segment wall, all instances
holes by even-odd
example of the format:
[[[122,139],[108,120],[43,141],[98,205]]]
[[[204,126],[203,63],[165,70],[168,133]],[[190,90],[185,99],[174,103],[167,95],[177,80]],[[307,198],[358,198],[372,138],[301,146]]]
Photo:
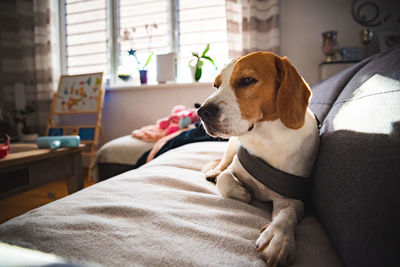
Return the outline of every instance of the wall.
[[[324,56],[322,52],[322,38],[321,33],[330,30],[338,30],[338,42],[340,47],[363,46],[360,40],[360,31],[366,27],[359,25],[353,18],[351,14],[351,5],[354,0],[281,0],[281,55],[288,57],[308,83],[311,85],[318,81],[318,65],[324,60]],[[387,21],[380,26],[371,28],[374,32],[374,38],[369,48],[370,55],[379,52],[378,31],[391,31],[395,30],[400,31],[400,24],[398,24],[400,5],[400,1],[396,0],[375,0],[374,2],[378,3],[381,12],[377,20],[382,20],[386,15],[390,15]],[[367,1],[357,1],[357,4],[362,3]]]
[[[157,119],[168,116],[175,105],[181,104],[192,108],[196,102],[201,104],[215,89],[211,83],[194,83],[192,84],[167,84],[155,86],[123,87],[115,88],[106,91],[103,112],[103,118],[102,123],[106,139],[110,140],[117,137],[130,134],[132,130],[137,129],[143,126],[155,123]]]

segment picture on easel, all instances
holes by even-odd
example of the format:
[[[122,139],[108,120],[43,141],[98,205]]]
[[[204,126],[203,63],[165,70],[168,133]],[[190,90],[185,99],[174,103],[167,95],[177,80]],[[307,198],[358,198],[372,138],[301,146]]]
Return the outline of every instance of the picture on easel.
[[[104,91],[102,88],[102,72],[98,73],[92,73],[76,75],[61,75],[57,92],[54,94],[50,110],[46,132],[48,136],[56,136],[79,135],[81,143],[85,144],[86,147],[82,155],[88,157],[91,166],[101,137],[103,144],[105,141],[101,126],[101,115],[104,98]],[[61,117],[69,115],[75,115],[69,117],[73,117],[79,122],[67,125],[62,124],[60,125],[56,124],[55,116]],[[80,114],[84,115],[91,114],[96,115],[92,123],[84,125],[81,124]],[[88,178],[91,179],[90,167],[89,169]]]
[[[102,79],[102,73],[90,73],[92,74],[74,75],[69,76],[65,75],[61,76],[57,93],[57,97],[54,112],[57,113],[65,113],[96,112],[98,104],[98,98],[101,91]]]

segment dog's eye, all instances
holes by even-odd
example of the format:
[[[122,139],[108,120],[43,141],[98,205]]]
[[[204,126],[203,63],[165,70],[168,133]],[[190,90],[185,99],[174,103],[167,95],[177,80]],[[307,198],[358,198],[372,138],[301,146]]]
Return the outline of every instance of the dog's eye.
[[[257,82],[257,80],[251,77],[243,77],[245,78],[241,78],[238,83],[238,86],[243,87],[249,86],[249,85]]]
[[[218,86],[215,82],[214,84],[214,88],[219,89],[219,84]]]

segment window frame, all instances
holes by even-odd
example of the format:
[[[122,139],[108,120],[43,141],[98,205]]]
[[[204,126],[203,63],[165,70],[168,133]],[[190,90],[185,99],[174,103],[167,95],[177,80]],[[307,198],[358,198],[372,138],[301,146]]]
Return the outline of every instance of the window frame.
[[[119,0],[105,0],[106,4],[106,16],[107,18],[106,23],[107,31],[106,35],[107,37],[106,41],[107,45],[107,58],[108,62],[106,66],[110,77],[105,81],[109,87],[118,85],[118,76],[117,72],[120,64],[120,52],[118,40],[120,36],[119,25]],[[179,0],[167,0],[168,10],[167,21],[169,32],[168,36],[169,42],[170,52],[174,52],[179,56],[180,48],[179,15]],[[66,43],[67,39],[66,30],[66,0],[59,0],[57,11],[59,19],[58,23],[59,25],[58,29],[59,33],[59,53],[60,61],[59,69],[61,74],[68,74],[67,65],[67,48]]]
[[[118,68],[119,62],[119,58],[118,39],[119,35],[118,30],[118,10],[119,0],[105,0],[106,4],[106,14],[107,22],[106,20],[107,52],[107,56],[108,62],[107,67],[110,74],[109,83],[112,85],[116,83],[117,76],[116,73]],[[68,73],[67,66],[67,58],[66,37],[67,39],[66,30],[66,0],[59,0],[58,10],[59,16],[59,32],[60,52],[59,50],[60,58],[60,71],[63,75]]]

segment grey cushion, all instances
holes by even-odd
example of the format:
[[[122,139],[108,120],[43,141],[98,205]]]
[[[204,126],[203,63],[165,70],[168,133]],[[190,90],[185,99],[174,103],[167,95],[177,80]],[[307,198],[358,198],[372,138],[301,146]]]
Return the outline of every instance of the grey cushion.
[[[320,219],[345,265],[350,266],[393,266],[398,264],[398,243],[400,239],[399,221],[400,202],[398,197],[400,188],[400,78],[400,45],[388,52],[380,54],[370,60],[350,79],[336,99],[326,116],[321,131],[321,141],[320,150],[314,172],[314,186],[313,193],[315,209]]]
[[[343,89],[350,80],[359,70],[373,59],[373,57],[370,57],[339,73],[318,84],[312,86],[312,96],[309,107],[317,116],[321,122],[323,122],[328,112],[339,95]]]

